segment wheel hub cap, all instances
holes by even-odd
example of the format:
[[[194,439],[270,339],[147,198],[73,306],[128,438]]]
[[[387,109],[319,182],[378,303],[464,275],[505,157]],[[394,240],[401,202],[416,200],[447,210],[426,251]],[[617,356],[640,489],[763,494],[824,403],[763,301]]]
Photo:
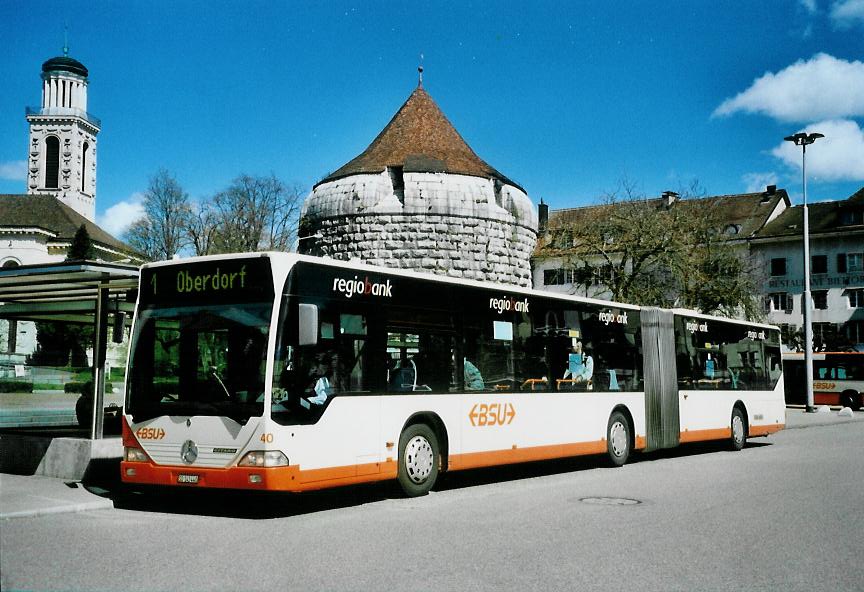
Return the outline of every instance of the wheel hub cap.
[[[405,451],[405,465],[408,476],[415,483],[421,483],[427,479],[431,473],[433,468],[434,456],[432,448],[427,439],[421,436],[416,436],[408,442]]]
[[[610,433],[610,441],[614,455],[618,457],[622,456],[626,451],[628,445],[626,428],[619,422],[615,422],[611,428]]]
[[[742,419],[736,415],[733,419],[732,426],[733,436],[736,442],[739,443],[743,440],[744,428]]]

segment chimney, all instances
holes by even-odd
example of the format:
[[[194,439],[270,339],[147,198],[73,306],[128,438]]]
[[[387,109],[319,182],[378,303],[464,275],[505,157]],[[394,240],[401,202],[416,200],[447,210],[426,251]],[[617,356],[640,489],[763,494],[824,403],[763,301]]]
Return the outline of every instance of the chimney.
[[[762,203],[766,203],[770,201],[771,196],[775,195],[777,189],[776,185],[766,185],[766,191],[764,192],[760,201]]]
[[[538,207],[538,232],[542,233],[546,231],[548,223],[548,213],[549,209],[548,205],[544,203],[541,197],[540,203]]]

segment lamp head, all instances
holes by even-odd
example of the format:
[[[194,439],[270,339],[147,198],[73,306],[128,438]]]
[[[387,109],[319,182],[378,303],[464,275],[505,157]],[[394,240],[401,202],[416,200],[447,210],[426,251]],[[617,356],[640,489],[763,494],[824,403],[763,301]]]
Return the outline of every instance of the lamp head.
[[[783,140],[793,142],[795,145],[802,146],[813,144],[817,139],[825,137],[824,135],[817,132],[813,132],[809,134],[802,132],[800,132],[793,135],[785,137]]]

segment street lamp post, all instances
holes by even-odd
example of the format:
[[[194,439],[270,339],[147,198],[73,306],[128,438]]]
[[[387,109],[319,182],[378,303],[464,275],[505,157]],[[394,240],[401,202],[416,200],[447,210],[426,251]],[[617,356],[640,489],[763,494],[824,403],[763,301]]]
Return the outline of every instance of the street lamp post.
[[[803,196],[803,247],[804,269],[804,289],[802,307],[805,333],[804,338],[805,355],[806,407],[806,412],[815,412],[813,391],[812,332],[810,278],[809,229],[809,217],[806,188],[806,146],[812,144],[818,139],[825,135],[815,132],[809,134],[802,132],[784,138],[784,139],[802,147],[802,174]]]

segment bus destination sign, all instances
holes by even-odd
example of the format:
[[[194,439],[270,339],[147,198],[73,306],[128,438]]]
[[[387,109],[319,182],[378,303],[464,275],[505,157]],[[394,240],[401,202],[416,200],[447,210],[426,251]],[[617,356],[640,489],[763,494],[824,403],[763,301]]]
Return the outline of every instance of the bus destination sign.
[[[273,294],[273,282],[268,258],[259,257],[246,259],[225,259],[209,261],[200,261],[161,267],[146,268],[142,270],[140,292],[141,304],[244,302],[272,300]]]

